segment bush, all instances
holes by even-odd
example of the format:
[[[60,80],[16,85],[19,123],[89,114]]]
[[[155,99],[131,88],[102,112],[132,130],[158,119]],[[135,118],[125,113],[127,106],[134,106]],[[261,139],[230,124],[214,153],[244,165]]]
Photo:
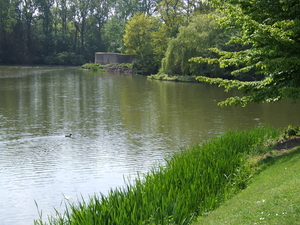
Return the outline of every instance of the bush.
[[[158,72],[159,66],[159,64],[156,59],[155,61],[155,56],[149,55],[142,57],[136,57],[132,64],[132,69],[135,73],[145,75],[155,74]]]
[[[46,63],[44,64],[51,65],[57,65],[59,64],[59,60],[57,56],[55,55],[48,55],[50,56],[46,56],[44,62]]]

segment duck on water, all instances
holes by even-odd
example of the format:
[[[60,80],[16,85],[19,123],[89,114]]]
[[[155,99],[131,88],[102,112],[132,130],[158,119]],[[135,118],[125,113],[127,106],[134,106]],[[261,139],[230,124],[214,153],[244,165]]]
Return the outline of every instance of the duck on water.
[[[70,137],[71,139],[72,135],[73,134],[68,134],[70,135],[65,135],[65,137]]]

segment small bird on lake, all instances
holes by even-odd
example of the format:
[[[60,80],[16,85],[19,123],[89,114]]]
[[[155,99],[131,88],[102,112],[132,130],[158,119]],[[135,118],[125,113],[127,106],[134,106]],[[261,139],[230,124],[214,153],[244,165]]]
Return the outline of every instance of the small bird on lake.
[[[68,134],[70,135],[65,135],[65,137],[70,137],[71,139],[72,135],[73,134]]]

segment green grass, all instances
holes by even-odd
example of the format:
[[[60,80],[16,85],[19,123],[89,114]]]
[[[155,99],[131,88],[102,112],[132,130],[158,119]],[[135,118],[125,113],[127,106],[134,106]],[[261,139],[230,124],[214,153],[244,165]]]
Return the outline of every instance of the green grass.
[[[275,225],[279,224],[283,225],[300,224],[300,157],[300,146],[292,151],[281,156],[274,158],[270,161],[273,165],[269,167],[258,176],[253,179],[253,181],[249,187],[231,199],[227,201],[218,208],[205,216],[200,217],[198,222],[194,223],[194,225],[211,224],[215,225],[228,224],[233,225],[262,224]]]
[[[131,184],[129,182],[125,187],[111,190],[108,196],[100,195],[96,195],[92,197],[87,201],[82,200],[66,207],[65,213],[48,217],[48,222],[43,222],[42,218],[35,221],[35,224],[76,224],[80,225],[89,224],[124,224],[128,225],[132,224],[136,225],[153,224],[190,224],[193,219],[220,206],[220,204],[242,190],[247,186],[250,179],[256,172],[258,167],[256,163],[249,160],[254,156],[264,154],[272,149],[280,134],[279,130],[269,127],[256,127],[248,131],[230,131],[220,136],[207,141],[200,146],[196,145],[181,151],[166,161],[164,166],[156,166],[149,173],[142,175]]]
[[[132,69],[132,63],[110,63],[110,64],[103,66],[106,67],[113,68],[128,69]]]
[[[131,71],[132,69],[132,64],[130,63],[112,63],[105,65],[103,65],[95,63],[87,63],[83,65],[79,68],[86,69],[94,71],[99,71],[103,72],[107,70],[110,71],[124,71],[122,72]]]
[[[196,76],[191,76],[185,75],[187,76],[181,75],[170,75],[162,73],[157,73],[159,74],[151,75],[147,76],[148,79],[161,80],[168,81],[172,81],[189,82],[200,82],[196,80]]]
[[[99,71],[97,70],[104,71],[103,67],[104,68],[101,64],[91,63],[87,63],[81,66],[82,69],[88,69],[94,71]]]

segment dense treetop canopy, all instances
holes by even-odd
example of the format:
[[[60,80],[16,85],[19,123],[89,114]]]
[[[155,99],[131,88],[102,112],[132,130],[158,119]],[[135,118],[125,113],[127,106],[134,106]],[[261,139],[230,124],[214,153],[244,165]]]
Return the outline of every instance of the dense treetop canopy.
[[[220,67],[239,66],[232,74],[236,74],[254,71],[259,74],[263,74],[265,78],[261,81],[249,82],[242,82],[235,80],[229,80],[209,78],[201,76],[197,78],[200,81],[223,86],[227,91],[233,88],[236,88],[244,90],[243,96],[238,96],[229,98],[219,104],[223,106],[228,105],[240,105],[244,106],[251,102],[274,102],[286,97],[292,99],[294,102],[300,98],[300,11],[300,2],[297,0],[274,0],[270,1],[262,0],[211,0],[221,14],[216,20],[220,27],[226,30],[235,30],[239,32],[239,35],[233,36],[228,43],[235,43],[247,46],[246,49],[239,51],[225,51],[215,48],[209,50],[218,54],[220,58],[205,58],[199,57],[191,59],[191,61],[202,63],[218,63]]]

